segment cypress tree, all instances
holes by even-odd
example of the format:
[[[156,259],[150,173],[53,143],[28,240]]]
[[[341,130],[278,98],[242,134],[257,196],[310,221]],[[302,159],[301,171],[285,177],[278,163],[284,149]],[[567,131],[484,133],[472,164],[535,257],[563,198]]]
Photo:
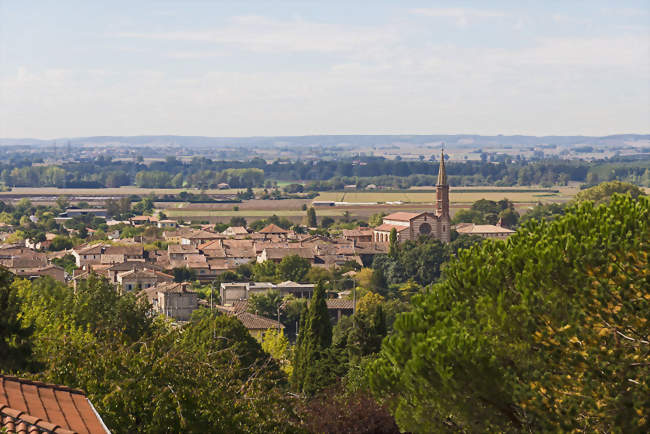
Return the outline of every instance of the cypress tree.
[[[325,350],[330,347],[332,340],[332,327],[330,321],[325,298],[325,287],[320,281],[315,288],[313,296],[308,308],[302,317],[300,329],[294,358],[291,382],[296,391],[308,394],[315,393],[322,377],[318,367],[320,361],[325,358]]]
[[[389,256],[394,259],[396,259],[398,254],[397,233],[396,228],[392,228],[389,237]]]
[[[317,220],[317,218],[315,210],[312,206],[307,211],[307,226],[310,227],[315,227],[318,225]]]

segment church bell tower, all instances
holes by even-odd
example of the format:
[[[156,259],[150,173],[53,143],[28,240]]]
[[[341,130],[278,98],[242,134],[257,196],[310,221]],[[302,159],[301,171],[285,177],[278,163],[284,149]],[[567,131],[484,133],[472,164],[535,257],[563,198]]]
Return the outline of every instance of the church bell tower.
[[[450,232],[451,220],[450,215],[449,188],[445,165],[445,161],[444,148],[441,152],[441,157],[436,189],[436,206],[435,213],[438,218],[439,223],[438,230],[438,238],[444,242],[451,242],[451,236]]]

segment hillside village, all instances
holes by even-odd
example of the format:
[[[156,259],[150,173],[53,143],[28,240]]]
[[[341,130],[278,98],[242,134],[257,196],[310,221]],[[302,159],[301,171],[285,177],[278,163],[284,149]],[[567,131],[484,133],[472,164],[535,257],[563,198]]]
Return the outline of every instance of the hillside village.
[[[52,220],[72,236],[83,231],[95,233],[100,230],[84,225],[84,220],[93,223],[104,221],[107,228],[105,239],[84,242],[56,251],[50,251],[59,235],[49,232],[37,239],[25,238],[23,243],[0,245],[0,263],[18,276],[32,279],[46,275],[75,287],[79,282],[93,275],[105,278],[121,293],[134,293],[151,304],[152,311],[178,321],[188,321],[193,311],[201,307],[218,308],[239,318],[254,335],[270,328],[284,328],[278,319],[263,318],[247,311],[248,294],[265,294],[275,290],[283,296],[308,299],[313,293],[314,282],[286,280],[282,283],[258,282],[239,283],[238,270],[251,264],[268,264],[273,268],[293,258],[308,268],[340,271],[354,288],[354,276],[359,269],[372,266],[375,256],[388,253],[392,234],[399,243],[425,236],[449,243],[452,229],[447,178],[444,159],[442,154],[438,178],[435,210],[417,213],[399,212],[383,216],[376,227],[360,226],[353,229],[344,229],[335,235],[319,233],[316,228],[295,227],[286,229],[272,222],[257,231],[244,226],[230,225],[218,232],[213,225],[182,225],[177,221],[152,213],[134,215],[125,220],[108,219],[106,208],[67,208]],[[477,225],[465,222],[456,225],[458,233],[502,239],[515,232],[502,226],[500,221],[495,225]],[[328,306],[333,322],[354,312],[354,306],[350,291],[330,291]],[[195,290],[209,287],[209,295],[219,294],[210,303]],[[28,220],[33,224],[40,220],[36,215],[31,215]],[[5,225],[5,239],[12,229]]]

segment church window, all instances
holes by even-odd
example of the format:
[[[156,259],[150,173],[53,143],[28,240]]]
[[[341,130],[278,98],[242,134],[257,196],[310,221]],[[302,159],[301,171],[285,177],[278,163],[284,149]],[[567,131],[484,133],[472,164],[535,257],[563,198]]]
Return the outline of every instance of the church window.
[[[420,235],[421,234],[430,234],[432,229],[431,225],[427,223],[422,223],[419,228]]]

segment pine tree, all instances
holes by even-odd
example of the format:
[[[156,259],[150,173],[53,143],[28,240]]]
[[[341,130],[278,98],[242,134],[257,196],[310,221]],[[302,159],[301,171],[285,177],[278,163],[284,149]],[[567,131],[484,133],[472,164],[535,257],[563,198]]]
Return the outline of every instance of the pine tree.
[[[310,227],[315,227],[318,225],[317,220],[317,218],[315,210],[312,206],[307,211],[307,226]]]
[[[310,395],[317,391],[324,377],[318,363],[326,358],[326,350],[330,347],[332,340],[332,327],[330,321],[325,298],[325,289],[322,283],[318,283],[308,308],[302,318],[293,364],[294,368],[292,374],[291,380],[293,388],[297,391]]]

